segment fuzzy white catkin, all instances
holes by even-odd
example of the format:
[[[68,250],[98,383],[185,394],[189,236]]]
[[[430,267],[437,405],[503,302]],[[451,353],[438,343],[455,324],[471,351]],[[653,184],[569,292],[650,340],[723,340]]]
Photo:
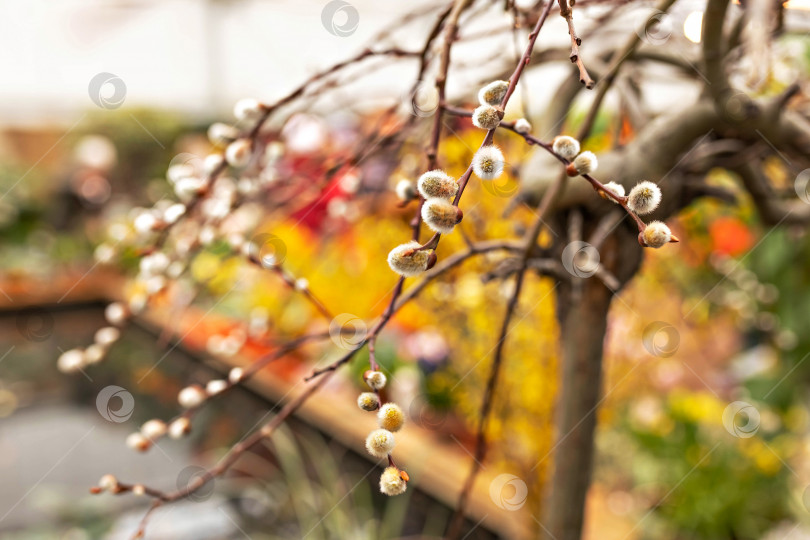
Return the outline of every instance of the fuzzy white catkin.
[[[309,281],[305,278],[299,278],[294,281],[294,290],[300,292],[308,290],[309,286]]]
[[[118,328],[110,326],[99,329],[95,334],[94,338],[94,342],[102,346],[109,346],[116,342],[120,337],[120,331]]]
[[[191,424],[189,419],[185,417],[180,417],[171,422],[168,427],[168,434],[170,438],[175,439],[179,439],[185,436],[191,429]]]
[[[639,215],[649,214],[657,208],[661,201],[662,196],[660,188],[652,182],[648,181],[642,181],[632,188],[628,196],[627,204],[629,209]]]
[[[208,382],[206,386],[205,390],[208,396],[212,396],[216,395],[220,393],[228,387],[228,382],[224,380],[220,379],[216,379]]]
[[[553,141],[552,147],[555,153],[569,161],[573,160],[580,152],[580,144],[578,140],[572,137],[563,135],[555,137]]]
[[[148,295],[141,293],[134,293],[128,302],[128,307],[129,311],[135,314],[142,312],[145,308],[148,301]]]
[[[418,180],[417,187],[420,194],[426,199],[437,197],[440,198],[454,198],[458,190],[458,186],[457,182],[443,171],[437,169],[422,174]]]
[[[231,166],[239,168],[247,165],[251,157],[251,148],[252,144],[249,139],[239,139],[228,145],[225,155],[227,161]]]
[[[147,234],[153,231],[157,224],[157,219],[151,212],[145,211],[136,216],[133,222],[134,229],[140,234]]]
[[[443,234],[450,234],[459,220],[458,208],[446,199],[440,198],[430,198],[425,201],[422,207],[421,215],[423,220],[427,226],[435,232]]]
[[[394,435],[391,432],[384,429],[378,429],[371,432],[366,439],[366,450],[373,456],[379,458],[385,458],[393,449],[395,445]]]
[[[166,434],[168,427],[162,420],[157,419],[153,419],[146,422],[142,425],[140,430],[141,434],[151,440],[154,440],[159,438]]]
[[[371,392],[362,392],[358,397],[357,401],[358,407],[363,410],[371,412],[376,410],[379,408],[380,402],[378,397],[375,393]]]
[[[238,101],[237,102],[234,107],[234,116],[239,120],[254,120],[258,118],[262,115],[263,106],[258,100],[251,98],[245,98]]]
[[[204,189],[206,184],[203,179],[199,178],[187,177],[189,178],[183,178],[177,181],[174,186],[174,191],[178,198],[183,201],[190,201]]]
[[[227,144],[237,138],[239,133],[238,129],[233,126],[226,124],[217,122],[210,126],[207,133],[209,140],[216,145],[222,145]]]
[[[132,432],[126,439],[126,445],[130,448],[134,449],[138,451],[144,452],[149,449],[151,445],[151,441],[149,439],[139,432]]]
[[[669,242],[672,237],[669,227],[665,224],[659,221],[651,221],[646,227],[643,232],[643,239],[647,246],[654,248],[660,248]]]
[[[597,168],[598,164],[597,159],[594,153],[589,151],[586,151],[581,153],[574,159],[572,163],[578,174],[584,175],[593,173]]]
[[[119,325],[123,323],[128,316],[128,313],[125,305],[120,302],[115,302],[108,305],[105,309],[105,317],[108,323],[112,325]]]
[[[485,105],[496,106],[500,105],[508,89],[509,85],[508,81],[498,80],[486,85],[479,90],[478,98],[481,105]]]
[[[145,256],[139,261],[139,269],[142,276],[149,277],[162,274],[166,270],[170,263],[170,260],[167,255],[161,252],[156,252]]]
[[[181,163],[170,166],[167,170],[167,178],[171,184],[176,183],[179,179],[187,177],[194,176],[195,170],[193,166],[187,163]]]
[[[398,198],[402,201],[407,201],[411,200],[416,197],[416,190],[412,181],[406,179],[402,179],[397,183],[395,188],[395,192]]]
[[[116,254],[114,247],[107,244],[103,243],[98,245],[94,252],[94,259],[101,264],[108,264],[112,261]]]
[[[104,490],[112,490],[118,487],[118,480],[114,475],[110,474],[105,474],[99,479],[98,486]]]
[[[236,367],[231,369],[228,375],[228,379],[232,384],[236,384],[240,382],[244,376],[244,372],[243,368]]]
[[[126,320],[128,315],[126,306],[120,302],[113,302],[104,309],[104,317],[108,323],[115,325],[123,324]]]
[[[609,190],[616,195],[621,197],[625,195],[625,190],[624,186],[615,182],[609,182],[606,184],[604,184],[605,188]],[[619,203],[615,199],[609,196],[604,197],[617,205]]]
[[[412,277],[420,274],[426,270],[429,263],[431,251],[425,250],[413,251],[422,246],[417,240],[400,245],[391,250],[388,256],[388,264],[393,271],[402,276],[408,277]],[[407,255],[405,255],[409,252],[413,252]]]
[[[528,120],[524,118],[519,118],[515,123],[515,131],[521,134],[526,134],[530,132],[532,128],[531,124]]]
[[[384,494],[390,496],[396,496],[406,491],[407,484],[396,467],[387,467],[382,474],[380,480],[380,491]]]
[[[497,146],[491,145],[480,148],[472,159],[473,170],[477,176],[483,180],[494,180],[501,176],[504,169],[504,158],[503,154]]]
[[[102,361],[105,356],[107,349],[107,347],[97,343],[93,343],[85,349],[84,354],[85,360],[87,364],[94,364]]]
[[[162,276],[154,276],[150,277],[144,282],[146,289],[147,294],[152,295],[156,294],[162,290],[166,285],[166,277]]]
[[[178,401],[181,406],[185,408],[191,408],[199,406],[206,398],[205,390],[198,385],[191,385],[182,389],[178,394]]]
[[[474,110],[472,117],[472,121],[475,126],[482,129],[489,130],[495,129],[500,124],[500,118],[497,109],[489,105],[482,105]]]
[[[379,371],[370,371],[365,374],[365,381],[369,387],[375,390],[380,390],[385,387],[387,380],[385,374]]]
[[[402,409],[396,403],[387,403],[381,407],[377,415],[380,427],[392,432],[398,431],[403,426],[405,419]]]
[[[175,223],[186,211],[186,207],[183,203],[178,203],[170,206],[164,211],[163,216],[164,221],[170,224]]]
[[[224,156],[221,154],[209,154],[203,161],[203,171],[209,175],[219,168],[224,164]]]
[[[80,370],[85,364],[85,356],[83,351],[79,349],[72,349],[67,351],[66,351],[60,355],[57,361],[57,367],[60,372],[67,373],[71,373]]]
[[[167,277],[171,279],[177,279],[182,273],[185,269],[185,265],[182,261],[174,261],[167,267],[166,272]]]

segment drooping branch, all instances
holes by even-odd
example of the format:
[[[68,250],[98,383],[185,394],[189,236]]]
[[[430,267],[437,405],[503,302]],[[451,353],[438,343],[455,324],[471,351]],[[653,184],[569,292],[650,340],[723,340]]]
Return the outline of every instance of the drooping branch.
[[[134,537],[139,538],[143,537],[148,515],[156,508],[166,503],[174,502],[188,497],[226,471],[245,453],[253,448],[263,440],[273,435],[277,428],[329,380],[332,374],[330,373],[311,384],[300,394],[295,398],[287,403],[278,414],[260,428],[232,447],[215,466],[195,476],[186,486],[170,492],[165,492],[152,488],[142,487],[144,493],[156,499],[142,521]],[[134,486],[119,484],[119,486],[126,486],[126,491],[132,491]]]
[[[575,414],[582,414],[588,404],[594,404],[582,419],[594,412],[599,391],[601,347],[593,338],[577,351],[573,345],[587,337],[572,324],[593,317],[597,335],[606,314],[605,286],[613,291],[626,282],[628,274],[609,256],[628,250],[626,261],[638,261],[640,251],[634,246],[616,245],[618,234],[626,241],[628,227],[618,228],[624,214],[594,198],[592,188],[607,194],[632,216],[640,231],[645,225],[638,216],[629,211],[625,198],[605,190],[604,184],[589,175],[584,175],[585,182],[565,180],[565,176],[556,175],[537,192],[538,216],[547,216],[558,209],[577,207],[564,213],[575,226],[575,239],[586,238],[609,254],[598,266],[594,281],[560,279],[573,302],[560,319],[566,332],[565,352],[566,366],[563,381],[563,403],[572,409],[561,416],[560,425],[567,430],[559,447],[572,455],[563,455],[555,485],[563,495],[554,510],[561,510],[550,530],[562,530],[560,538],[573,538],[573,530],[581,530],[582,504],[588,481],[593,430],[592,421],[573,423]],[[479,416],[475,450],[476,460],[462,490],[454,527],[459,523],[487,447],[486,432],[503,366],[507,336],[528,270],[559,272],[559,265],[548,264],[550,259],[537,259],[535,250],[543,219],[538,217],[522,242],[500,241],[476,243],[466,237],[467,250],[452,255],[424,275],[424,279],[408,290],[400,277],[387,306],[361,343],[329,366],[315,370],[307,381],[318,378],[299,398],[288,403],[270,423],[245,440],[256,442],[272,434],[278,424],[291,414],[340,367],[351,360],[362,347],[368,344],[372,369],[377,367],[374,352],[377,337],[406,302],[412,300],[433,279],[477,254],[498,250],[519,253],[518,265],[505,276],[515,275],[515,289],[506,307]],[[738,118],[712,112],[704,119],[690,113],[681,113],[680,121],[653,125],[646,135],[604,161],[609,178],[625,183],[656,174],[668,177],[671,184],[684,178],[677,169],[683,155],[705,133],[723,135],[729,122],[746,135],[756,132],[795,149],[807,144],[808,122],[782,111],[797,89],[792,89],[761,111],[763,116],[740,130]],[[258,151],[260,129],[274,111],[297,100],[309,101],[339,85],[338,71],[367,58],[386,56],[418,59],[420,81],[431,64],[431,52],[438,37],[443,36],[436,87],[439,98],[426,151],[428,169],[437,168],[444,114],[470,114],[445,105],[445,89],[453,44],[457,39],[461,14],[472,4],[471,0],[458,0],[439,12],[420,53],[394,49],[374,52],[370,49],[309,79],[306,83],[275,104],[262,107],[262,117],[243,136]],[[710,106],[724,105],[733,93],[723,72],[728,45],[721,39],[727,1],[710,0],[713,12],[707,14],[707,26],[716,30],[717,40],[704,43],[704,60],[712,75],[718,74],[718,86],[712,90],[713,103],[697,102],[700,115]],[[595,74],[605,73],[604,81],[580,131],[580,139],[589,134],[603,100],[627,58],[635,58],[638,36],[631,36],[623,48],[595,59],[591,66]],[[762,214],[783,222],[809,218],[807,209],[776,199],[757,169],[740,172],[750,193],[767,195],[759,204]],[[118,492],[138,492],[156,499],[151,510],[167,502],[182,499],[229,468],[249,447],[237,445],[206,475],[183,490],[165,493],[137,484],[118,484]],[[501,114],[531,59],[536,38],[554,2],[549,0],[529,37],[529,44],[513,72],[500,107]],[[580,79],[589,89],[594,85],[579,54],[580,41],[573,24],[573,13],[568,0],[559,0],[561,15],[566,19],[571,39],[571,60],[579,67]],[[518,131],[512,122],[502,122],[499,127],[519,134],[529,144],[540,146],[565,166],[569,163],[538,137]],[[592,208],[599,204],[605,205],[592,215],[600,220],[595,230],[582,222],[582,204]],[[674,197],[660,212],[661,216],[675,212],[687,197]],[[472,174],[471,166],[459,180],[460,188],[453,204],[457,206]],[[316,297],[305,290],[305,296],[325,318],[332,314]],[[194,215],[199,201],[210,194],[204,188],[189,206],[187,216]],[[224,162],[207,178],[207,188],[229,166]],[[412,238],[419,240],[420,213],[418,208],[412,224]],[[436,249],[441,235],[436,234],[419,249]],[[491,144],[497,132],[494,128],[485,135],[480,148]],[[568,446],[569,438],[586,447],[587,451],[576,455],[578,446]],[[162,246],[170,227],[166,227],[153,249]],[[295,285],[279,266],[277,270],[289,287]],[[575,474],[577,480],[566,488],[565,474]],[[685,184],[671,187],[675,192],[696,188]],[[353,166],[360,162],[359,152],[346,162]],[[570,106],[576,91],[560,101]],[[666,10],[673,1],[663,0],[658,9]],[[272,360],[268,357],[256,363],[256,369]],[[409,127],[417,121],[411,117],[406,123]],[[610,59],[607,68],[598,63]],[[670,177],[669,167],[677,167]],[[146,526],[148,512],[140,529]]]
[[[625,44],[612,53],[611,62],[606,71],[600,78],[594,98],[584,121],[580,126],[576,139],[585,140],[591,131],[605,96],[615,80],[622,66],[633,54],[641,41],[642,31],[630,35]],[[666,13],[676,0],[661,0],[656,7],[657,12]],[[644,32],[656,21],[651,18],[645,24]]]
[[[481,465],[486,456],[487,443],[486,430],[494,402],[495,393],[502,369],[504,350],[511,322],[518,304],[531,256],[542,228],[545,223],[544,218],[557,194],[562,188],[565,176],[561,175],[553,188],[546,192],[536,211],[536,217],[531,229],[527,232],[520,260],[520,266],[516,274],[514,288],[506,307],[496,345],[479,414],[474,453],[470,471],[465,481],[448,533],[448,538],[455,539],[460,534],[467,503]]]

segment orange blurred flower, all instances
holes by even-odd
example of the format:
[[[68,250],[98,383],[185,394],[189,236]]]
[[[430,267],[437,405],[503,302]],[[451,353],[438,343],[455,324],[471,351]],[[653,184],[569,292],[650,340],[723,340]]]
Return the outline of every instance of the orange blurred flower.
[[[736,256],[745,252],[750,249],[754,242],[754,237],[750,230],[741,220],[731,217],[722,217],[713,221],[709,226],[709,231],[713,246],[714,251],[726,254],[730,256]]]

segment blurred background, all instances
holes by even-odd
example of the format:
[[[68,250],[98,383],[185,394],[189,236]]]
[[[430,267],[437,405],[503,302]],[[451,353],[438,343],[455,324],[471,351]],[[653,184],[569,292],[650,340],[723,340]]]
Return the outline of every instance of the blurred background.
[[[236,218],[282,239],[289,281],[250,267],[226,235],[191,256],[171,294],[128,324],[102,363],[80,373],[60,374],[56,359],[66,351],[92,343],[109,301],[141,299],[149,285],[129,279],[138,271],[139,241],[133,218],[139,210],[174,196],[168,166],[204,158],[213,148],[207,133],[212,121],[232,122],[233,103],[248,96],[273,104],[315,73],[362,51],[383,27],[413,11],[434,12],[434,3],[356,1],[335,28],[323,24],[324,1],[176,0],[166,1],[1,1],[0,59],[5,75],[0,91],[0,535],[6,538],[129,538],[148,504],[138,497],[91,496],[88,491],[104,473],[166,489],[180,488],[262,421],[315,364],[340,357],[340,343],[312,344],[267,367],[255,380],[199,412],[189,438],[162,442],[146,454],[134,453],[123,441],[146,420],[177,415],[176,393],[190,382],[205,383],[272,350],[267,341],[330,328],[299,289],[315,290],[324,304],[361,326],[382,312],[395,282],[383,255],[408,233],[408,213],[399,209],[392,186],[419,172],[421,144],[402,145],[347,167],[343,162],[375,122],[387,122],[380,111],[409,97],[414,65],[392,63],[352,74],[336,91],[272,122],[265,136],[285,149],[276,169],[292,185],[309,186],[262,204],[245,205]],[[810,240],[804,227],[763,228],[751,200],[726,173],[717,170],[711,181],[738,193],[737,204],[706,200],[690,205],[673,223],[685,242],[647,258],[639,276],[613,302],[606,344],[604,395],[599,411],[596,466],[587,504],[587,538],[810,538],[810,361]],[[401,444],[413,485],[404,497],[380,499],[375,469],[361,448],[369,422],[353,405],[369,357],[364,350],[305,410],[227,475],[193,498],[156,512],[147,538],[378,538],[442,536],[468,465],[491,349],[509,287],[486,277],[490,262],[484,257],[444,276],[398,314],[377,344],[377,358],[391,377],[390,393],[411,417]],[[527,284],[527,311],[510,335],[509,362],[489,431],[493,446],[473,499],[469,538],[525,537],[536,525],[541,497],[553,466],[552,406],[556,388],[558,330],[551,280],[536,278]],[[531,223],[532,213],[521,207],[505,217],[503,193],[516,193],[520,180],[513,169],[498,193],[471,185],[467,233],[476,239],[515,235]],[[810,57],[808,34],[799,30],[776,42],[772,85],[783,86],[807,74]],[[463,173],[481,136],[464,121],[449,117],[439,159],[454,176]],[[702,2],[679,1],[666,20],[668,45],[686,53],[699,45]],[[552,64],[530,72],[514,103],[531,120],[570,67]],[[652,109],[663,109],[698,90],[686,80],[654,74],[645,95]],[[587,146],[597,152],[628,136],[610,96]],[[515,57],[513,38],[494,34],[467,46],[470,64],[494,52]],[[469,99],[469,86],[487,75],[483,61],[447,86],[450,99]],[[774,185],[792,191],[794,175],[775,157],[767,169]],[[405,27],[392,33],[404,49],[417,49],[425,33]],[[556,16],[538,46],[566,39],[565,22]],[[514,137],[501,145],[516,167],[530,151]],[[441,255],[463,250],[466,240],[458,234],[442,239]],[[504,16],[465,30],[472,34],[511,26]],[[133,406],[115,389],[113,403],[99,401],[100,392],[113,385],[133,397]],[[588,101],[576,104],[566,126],[577,126]],[[359,87],[370,99],[353,99]],[[808,5],[790,1],[799,13]]]

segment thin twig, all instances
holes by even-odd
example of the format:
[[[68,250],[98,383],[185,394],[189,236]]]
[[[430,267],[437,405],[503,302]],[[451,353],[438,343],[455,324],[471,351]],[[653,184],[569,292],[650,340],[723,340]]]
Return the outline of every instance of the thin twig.
[[[624,196],[619,196],[589,174],[579,175],[590,183],[596,191],[614,200],[633,218],[637,225],[640,233],[646,228],[646,224],[627,206],[627,202],[628,198]],[[528,133],[522,133],[517,131],[513,122],[502,122],[497,127],[506,129],[515,133],[524,139],[527,143],[541,147],[566,166],[570,163],[567,159],[554,152],[552,145]],[[461,116],[471,116],[472,112],[460,108],[445,106],[444,110],[449,114]]]
[[[581,41],[576,32],[573,21],[573,10],[571,5],[569,5],[568,0],[559,0],[560,13],[566,20],[571,41],[571,49],[570,58],[571,62],[576,64],[579,70],[579,75],[580,81],[586,88],[591,89],[595,86],[595,81],[589,75],[579,52],[579,48]]]
[[[469,497],[482,461],[486,453],[486,429],[493,404],[493,399],[501,371],[503,360],[503,352],[512,317],[515,311],[523,285],[528,262],[544,223],[543,218],[562,187],[564,179],[562,176],[559,181],[545,194],[537,208],[537,216],[531,229],[526,236],[521,261],[521,267],[516,276],[514,290],[508,302],[498,338],[479,416],[475,449],[470,471],[462,488],[457,506],[448,531],[448,538],[457,538],[460,534],[467,502]],[[503,100],[502,107],[505,106],[518,81],[523,70],[530,60],[534,44],[553,4],[552,0],[549,0],[529,39],[529,43],[510,81],[510,85]],[[495,130],[491,130],[487,136],[492,136]]]
[[[614,51],[608,69],[601,77],[592,102],[585,119],[581,125],[576,138],[583,142],[589,136],[604,98],[615,80],[620,69],[627,59],[631,57],[640,43],[643,32],[636,32],[631,35],[623,47]],[[666,13],[676,0],[663,0],[656,7],[657,12]],[[645,31],[655,23],[656,19],[650,18],[645,24]]]

